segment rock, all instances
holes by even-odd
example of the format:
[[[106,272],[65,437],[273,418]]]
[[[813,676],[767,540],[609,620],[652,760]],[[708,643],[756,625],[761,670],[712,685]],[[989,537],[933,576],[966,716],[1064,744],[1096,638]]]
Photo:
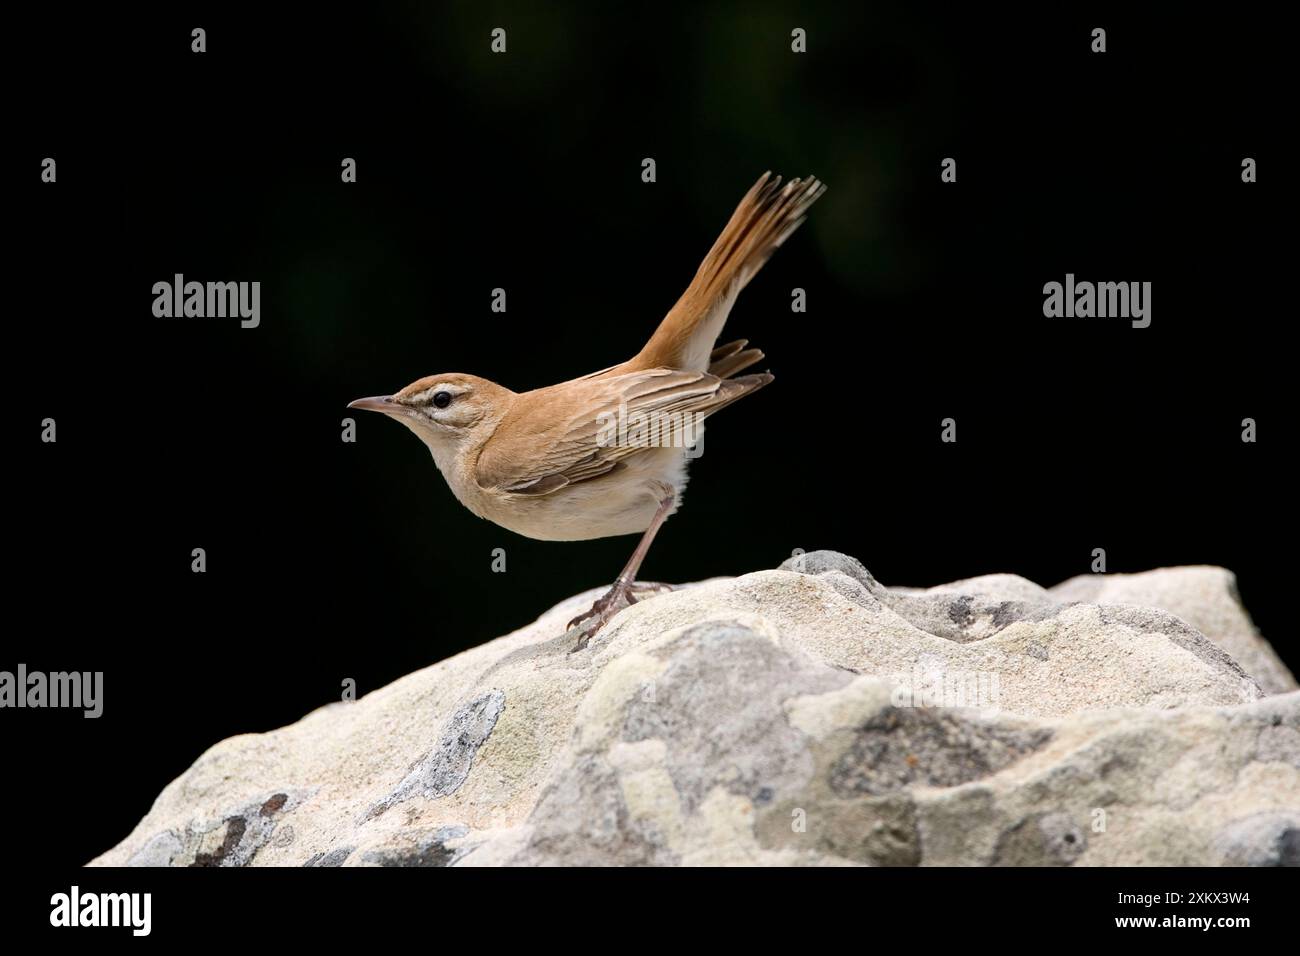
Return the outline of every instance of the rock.
[[[1224,828],[1217,837],[1216,852],[1225,864],[1236,866],[1300,866],[1300,814],[1291,813],[1262,813],[1236,821]]]
[[[423,757],[391,793],[386,795],[367,811],[366,818],[373,819],[390,807],[405,801],[418,794],[426,798],[434,798],[454,793],[468,777],[474,756],[490,735],[505,704],[503,691],[493,689],[460,706],[452,715],[440,736],[438,746]]]
[[[1295,690],[1299,686],[1294,676],[1256,629],[1240,598],[1235,575],[1223,568],[1204,566],[1159,569],[1137,574],[1085,575],[1070,579],[1052,588],[1050,593],[1056,600],[1108,604],[1140,605],[1162,609],[1175,615],[1205,635],[1255,679],[1265,693],[1282,693]]]
[[[189,820],[183,826],[158,832],[137,852],[126,861],[129,866],[237,867],[247,865],[272,838],[282,818],[301,805],[308,791],[290,788],[284,791],[259,796],[230,811],[205,818],[201,817]],[[288,841],[280,840],[278,845],[288,845]],[[283,832],[293,832],[288,827]]]
[[[995,575],[924,590],[885,588],[851,557],[815,551],[776,569],[689,586],[630,606],[579,652],[563,626],[596,592],[566,600],[530,626],[412,674],[355,702],[333,703],[280,730],[221,741],[167,787],[131,835],[93,864],[366,866],[807,864],[812,865],[1294,865],[1300,824],[1300,691],[1267,696],[1224,648],[1248,634],[1205,585],[1175,587],[1183,568],[1153,572],[1157,597],[1229,632],[1210,635],[1126,589],[1124,604],[1079,600],[1084,581],[1046,590],[1013,575]],[[1252,628],[1253,647],[1265,662],[1273,653]]]

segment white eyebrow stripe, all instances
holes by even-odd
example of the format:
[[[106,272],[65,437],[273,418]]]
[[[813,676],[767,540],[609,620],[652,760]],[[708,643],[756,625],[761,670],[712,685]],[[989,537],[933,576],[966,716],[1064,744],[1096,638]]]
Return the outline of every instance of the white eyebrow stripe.
[[[466,389],[456,385],[448,383],[438,383],[409,398],[410,403],[421,404],[427,402],[439,391],[446,391],[454,397],[465,393]]]

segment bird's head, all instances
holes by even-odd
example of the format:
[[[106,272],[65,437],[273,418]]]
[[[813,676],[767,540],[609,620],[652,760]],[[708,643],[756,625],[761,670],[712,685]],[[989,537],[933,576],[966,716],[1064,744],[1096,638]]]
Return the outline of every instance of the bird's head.
[[[430,449],[438,465],[442,470],[458,452],[475,445],[489,434],[509,406],[513,392],[485,379],[462,373],[448,373],[421,378],[391,395],[362,398],[349,403],[349,408],[380,412],[402,423],[416,434]]]

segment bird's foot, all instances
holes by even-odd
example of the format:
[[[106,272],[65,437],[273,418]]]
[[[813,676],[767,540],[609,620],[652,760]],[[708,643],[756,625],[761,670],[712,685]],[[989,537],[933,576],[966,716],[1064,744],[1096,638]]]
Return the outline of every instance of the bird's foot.
[[[575,628],[580,631],[577,643],[573,650],[580,650],[586,647],[591,638],[621,611],[644,598],[667,592],[674,588],[670,585],[654,582],[628,582],[618,581],[603,596],[596,600],[591,609],[570,621],[567,626],[567,631],[572,632]]]

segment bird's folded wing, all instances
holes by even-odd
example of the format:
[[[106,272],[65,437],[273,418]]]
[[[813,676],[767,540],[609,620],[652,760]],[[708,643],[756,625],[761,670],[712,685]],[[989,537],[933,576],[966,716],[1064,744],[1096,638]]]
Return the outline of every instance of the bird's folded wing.
[[[707,373],[662,368],[581,379],[535,392],[522,413],[508,416],[498,427],[479,456],[476,474],[479,486],[511,493],[529,495],[548,494],[573,483],[598,478],[619,468],[627,459],[666,445],[691,444],[690,422],[699,420],[771,379],[763,375],[725,380]]]

